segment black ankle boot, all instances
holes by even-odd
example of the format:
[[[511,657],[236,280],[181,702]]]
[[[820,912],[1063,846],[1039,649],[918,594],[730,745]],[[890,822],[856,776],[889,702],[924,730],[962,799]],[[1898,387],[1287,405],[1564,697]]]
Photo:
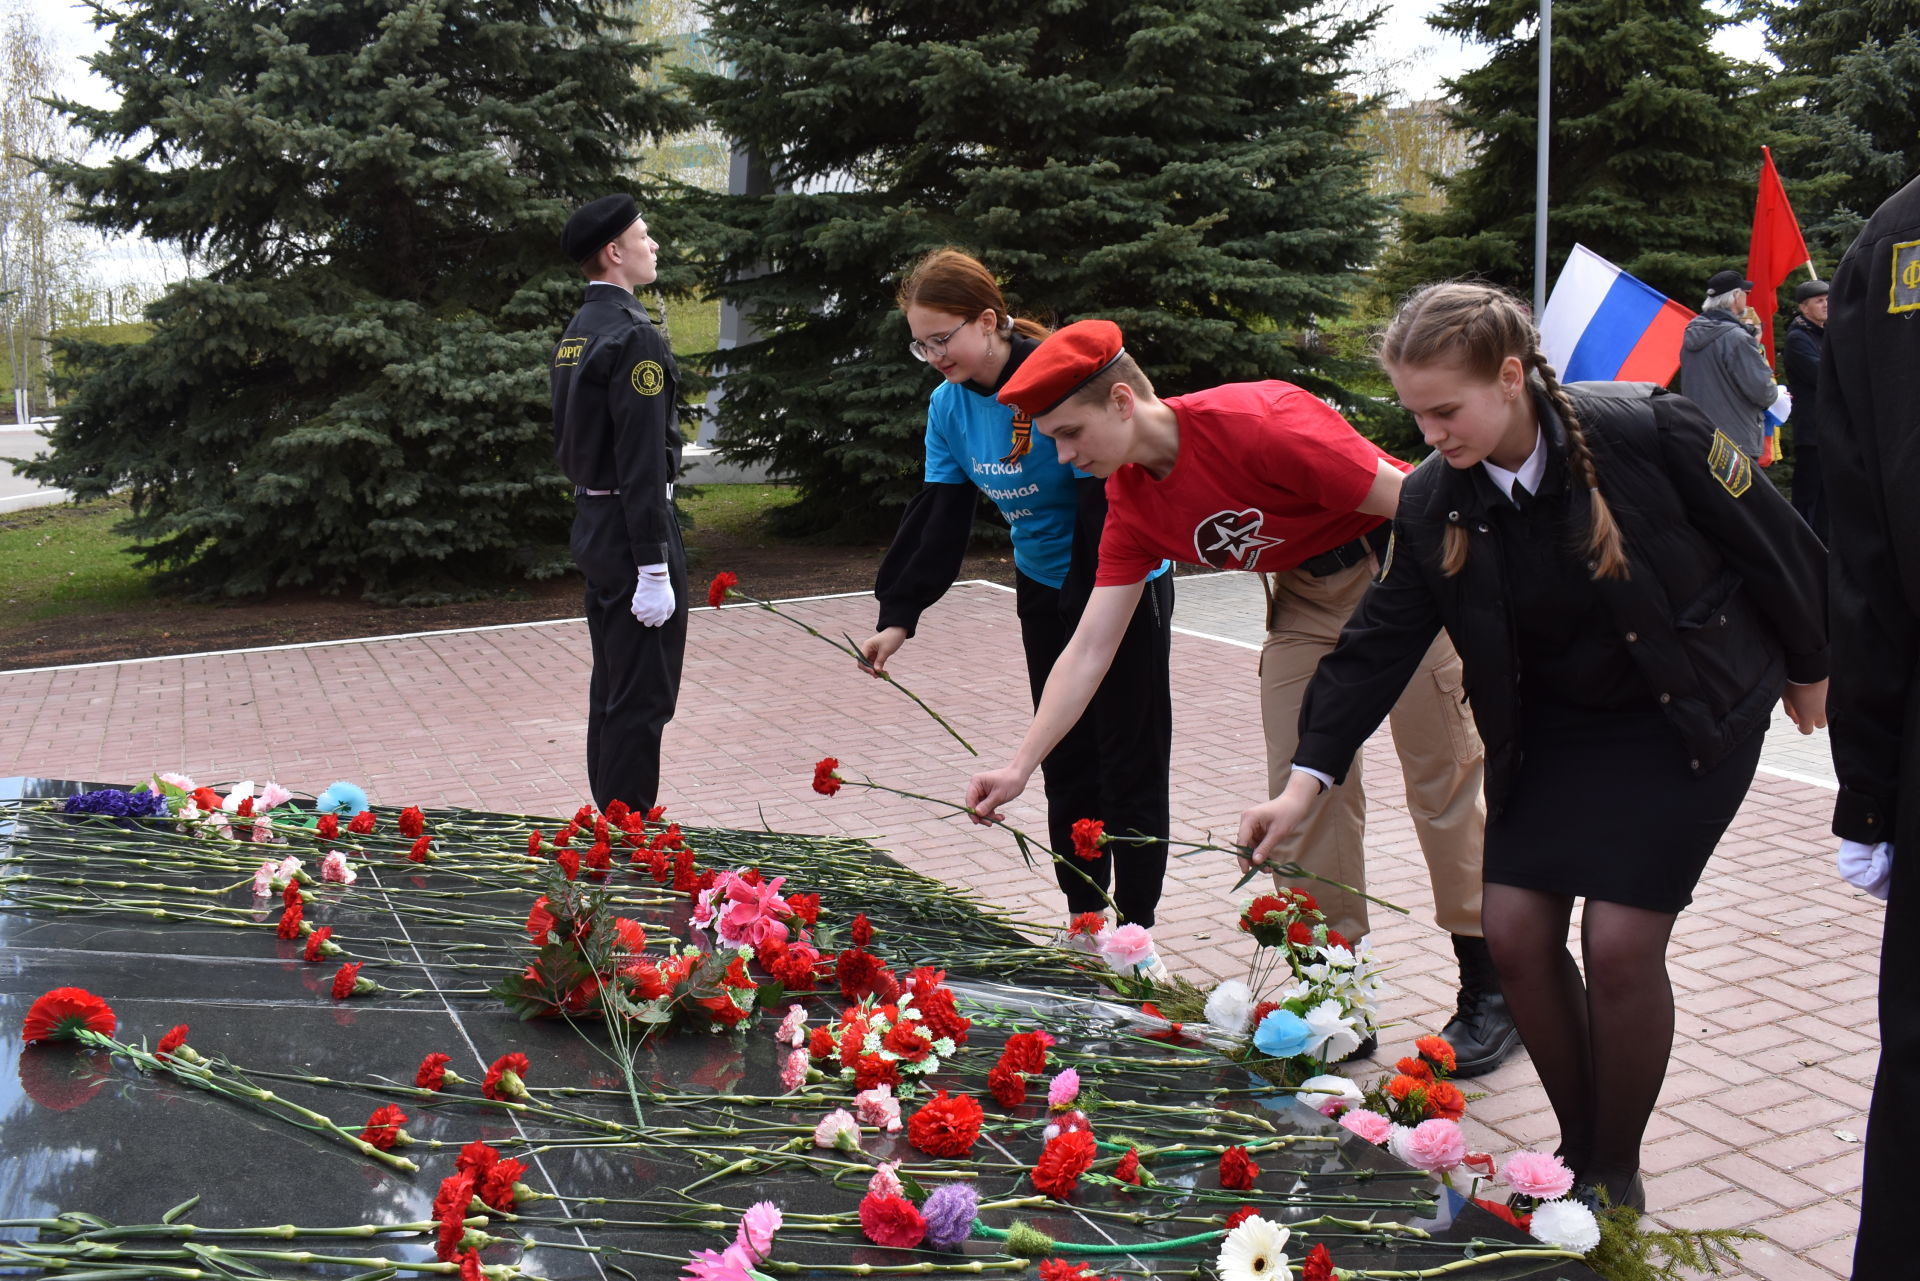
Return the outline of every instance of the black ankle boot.
[[[1501,991],[1490,951],[1482,938],[1452,935],[1453,946],[1459,962],[1461,984],[1456,1013],[1441,1034],[1453,1047],[1457,1062],[1454,1077],[1474,1077],[1494,1070],[1521,1041]]]

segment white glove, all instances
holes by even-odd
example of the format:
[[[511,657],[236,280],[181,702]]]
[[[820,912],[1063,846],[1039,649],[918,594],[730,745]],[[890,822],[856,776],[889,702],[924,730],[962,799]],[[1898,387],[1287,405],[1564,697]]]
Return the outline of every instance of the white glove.
[[[674,615],[675,599],[667,564],[661,564],[638,567],[638,579],[631,604],[631,611],[635,619],[644,626],[660,627]]]
[[[1849,883],[1877,899],[1887,900],[1889,893],[1893,847],[1888,841],[1872,845],[1843,839],[1836,860],[1839,873]]]

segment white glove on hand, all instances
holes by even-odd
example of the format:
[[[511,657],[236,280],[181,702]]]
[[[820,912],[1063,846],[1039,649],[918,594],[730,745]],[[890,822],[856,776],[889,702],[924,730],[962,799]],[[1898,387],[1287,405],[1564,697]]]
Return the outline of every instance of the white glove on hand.
[[[674,615],[675,599],[667,564],[662,564],[638,567],[638,579],[631,604],[631,611],[635,619],[644,626],[660,627]]]
[[[1877,899],[1887,900],[1889,893],[1893,847],[1888,841],[1872,845],[1843,839],[1836,860],[1839,873],[1849,883]]]

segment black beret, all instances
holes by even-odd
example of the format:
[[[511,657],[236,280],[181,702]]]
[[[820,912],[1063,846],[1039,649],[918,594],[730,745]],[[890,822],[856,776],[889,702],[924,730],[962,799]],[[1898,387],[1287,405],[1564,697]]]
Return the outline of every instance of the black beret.
[[[567,257],[577,263],[583,263],[614,240],[640,217],[637,203],[631,195],[617,194],[599,198],[582,207],[569,218],[562,232],[561,246]]]
[[[1829,292],[1829,282],[1818,280],[1810,280],[1801,283],[1796,288],[1794,294],[1794,301],[1797,305],[1815,297],[1826,296]]]
[[[1737,289],[1751,291],[1754,283],[1738,271],[1729,269],[1715,273],[1707,282],[1707,292],[1712,295],[1724,294]]]

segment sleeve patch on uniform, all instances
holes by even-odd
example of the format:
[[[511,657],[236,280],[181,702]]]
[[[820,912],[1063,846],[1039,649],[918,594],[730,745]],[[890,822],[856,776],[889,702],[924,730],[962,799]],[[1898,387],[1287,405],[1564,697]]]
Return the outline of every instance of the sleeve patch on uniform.
[[[1741,497],[1752,485],[1752,462],[1724,432],[1715,430],[1708,462],[1709,470],[1725,490],[1734,497]]]
[[[585,338],[564,339],[556,348],[553,363],[554,368],[573,366],[577,366],[582,358],[587,341]]]
[[[660,364],[651,360],[644,360],[635,365],[630,376],[630,381],[635,391],[642,395],[651,396],[660,394],[665,384],[664,370]]]
[[[1892,274],[1889,313],[1920,311],[1920,241],[1912,241],[1892,245]]]

